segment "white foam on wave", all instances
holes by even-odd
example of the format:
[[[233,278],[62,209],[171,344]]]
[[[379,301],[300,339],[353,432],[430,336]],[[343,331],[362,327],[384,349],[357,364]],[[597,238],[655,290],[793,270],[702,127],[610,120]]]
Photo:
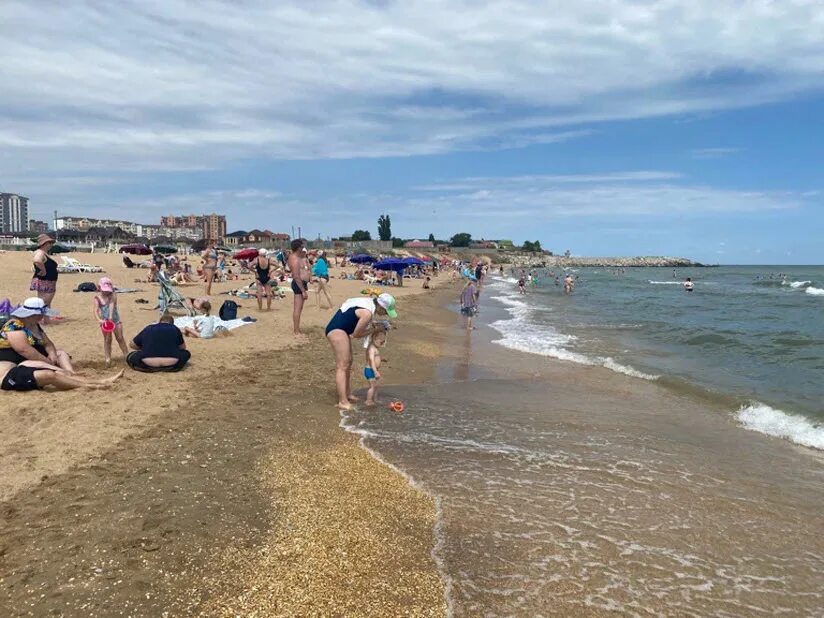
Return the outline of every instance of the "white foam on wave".
[[[529,320],[532,309],[527,303],[516,297],[490,297],[505,305],[512,318],[499,320],[489,325],[502,335],[501,339],[493,340],[493,343],[516,350],[589,366],[601,366],[616,372],[633,377],[648,380],[657,380],[659,376],[645,373],[615,361],[610,357],[592,357],[570,350],[565,347],[577,340],[576,336],[560,333],[548,326],[536,325]]]
[[[787,439],[797,444],[817,449],[824,450],[824,426],[812,422],[808,419],[798,415],[790,414],[763,404],[756,402],[740,408],[737,414],[737,418],[744,427],[750,430],[777,437]]]
[[[782,281],[782,285],[788,286],[792,288],[796,289],[804,287],[811,285],[812,281],[794,281],[792,282]]]
[[[811,286],[806,288],[805,292],[808,294],[816,296],[824,296],[824,289],[813,287]]]
[[[654,285],[682,285],[682,282],[678,281],[657,281],[649,280],[648,283]]]

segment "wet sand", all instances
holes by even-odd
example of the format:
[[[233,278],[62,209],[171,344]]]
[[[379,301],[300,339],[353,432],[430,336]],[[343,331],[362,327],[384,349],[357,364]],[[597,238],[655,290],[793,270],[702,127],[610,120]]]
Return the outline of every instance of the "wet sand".
[[[109,392],[2,394],[0,550],[0,616],[321,615],[335,614],[437,616],[445,613],[442,585],[432,558],[434,507],[430,499],[359,448],[354,437],[340,430],[332,384],[334,364],[322,331],[332,312],[308,307],[304,314],[309,342],[296,344],[289,333],[291,296],[269,313],[258,313],[254,301],[242,301],[241,315],[252,314],[261,321],[236,331],[233,338],[192,342],[193,365],[178,376],[129,374]],[[91,319],[92,294],[69,293],[68,288],[100,275],[62,276],[55,305],[67,319],[47,329],[56,343],[72,352],[80,369],[91,374],[103,370],[100,338]],[[421,349],[414,334],[431,316],[439,293],[405,299],[421,292],[418,281],[398,291],[401,328],[392,334],[394,350],[404,350],[402,370],[387,366],[386,380],[410,381],[431,371],[438,344]],[[147,284],[132,284],[128,278],[139,272],[117,267],[118,256],[84,255],[85,261],[105,266],[117,284],[144,288],[145,293],[122,295],[119,300],[128,337],[157,315],[142,311],[133,298],[155,299],[157,289]],[[0,297],[24,298],[29,272],[25,254],[3,254],[0,259],[11,276],[0,283]],[[332,280],[335,300],[357,294],[363,283]]]

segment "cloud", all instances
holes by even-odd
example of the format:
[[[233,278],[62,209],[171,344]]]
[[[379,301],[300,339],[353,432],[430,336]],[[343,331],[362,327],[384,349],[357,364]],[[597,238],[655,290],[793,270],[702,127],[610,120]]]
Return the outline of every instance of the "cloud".
[[[690,155],[696,159],[716,159],[725,157],[740,151],[738,148],[722,147],[716,147],[714,148],[708,148],[694,149],[690,150]]]
[[[192,3],[182,0],[125,0],[117,3],[77,2],[53,4],[45,20],[40,4],[22,0],[4,0],[0,13],[6,32],[26,33],[4,39],[0,78],[0,172],[12,177],[34,167],[65,172],[202,169],[248,158],[303,159],[437,154],[459,150],[507,148],[581,138],[598,122],[734,108],[780,100],[824,86],[824,5],[817,1],[727,3],[671,0],[584,2],[495,0],[488,2],[364,2],[353,0],[273,3],[259,0]]]

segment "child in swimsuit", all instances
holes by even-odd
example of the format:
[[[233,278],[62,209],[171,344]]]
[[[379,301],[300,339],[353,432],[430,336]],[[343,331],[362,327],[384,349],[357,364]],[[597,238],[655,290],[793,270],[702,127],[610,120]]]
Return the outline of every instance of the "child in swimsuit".
[[[364,376],[370,385],[366,396],[365,405],[370,406],[374,406],[377,402],[377,381],[381,378],[381,374],[379,370],[381,362],[380,348],[384,346],[386,342],[386,330],[378,325],[368,339],[366,346],[366,366],[364,369]]]
[[[125,358],[129,354],[117,305],[117,298],[112,280],[107,277],[102,277],[98,284],[98,293],[94,299],[94,313],[99,323],[104,341],[104,356],[107,367],[111,364],[112,342],[113,335],[117,341]],[[114,322],[114,331],[106,332],[103,327],[106,321]]]

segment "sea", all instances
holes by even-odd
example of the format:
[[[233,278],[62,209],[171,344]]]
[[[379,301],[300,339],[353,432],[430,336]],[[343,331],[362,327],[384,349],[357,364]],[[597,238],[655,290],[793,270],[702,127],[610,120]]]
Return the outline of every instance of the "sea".
[[[438,512],[433,557],[445,581],[450,616],[824,616],[824,358],[824,267],[748,267],[538,270],[525,296],[517,291],[517,271],[490,277],[483,288],[476,331],[463,334],[457,314],[454,329],[460,353],[444,356],[439,379],[425,386],[385,388],[385,396],[402,398],[408,406],[404,413],[356,411],[342,415],[341,426],[361,436],[361,445],[434,498]],[[566,295],[556,277],[574,276],[574,292]],[[695,282],[694,292],[686,292],[682,284],[687,276]]]

